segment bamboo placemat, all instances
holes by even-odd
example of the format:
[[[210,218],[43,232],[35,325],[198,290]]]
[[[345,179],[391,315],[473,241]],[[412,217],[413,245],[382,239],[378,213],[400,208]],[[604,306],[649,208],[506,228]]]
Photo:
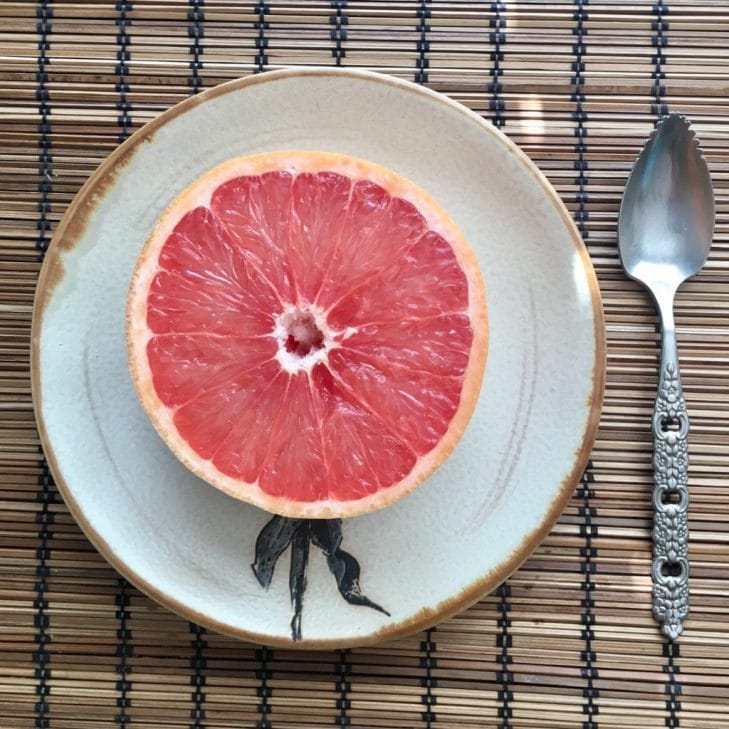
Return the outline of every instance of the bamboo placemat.
[[[729,76],[729,12],[723,2],[518,2],[414,1],[254,2],[149,0],[85,2],[0,2],[0,409],[0,728],[91,729],[97,727],[332,727],[615,727],[725,727],[729,722],[729,616],[727,612],[729,544]],[[576,218],[600,278],[609,342],[607,395],[599,436],[582,483],[551,535],[522,569],[471,610],[422,634],[381,647],[354,651],[296,652],[243,644],[191,625],[150,601],[117,575],[91,547],[69,515],[44,465],[34,424],[29,379],[29,332],[35,280],[54,227],[80,185],[127,134],[186,96],[234,77],[297,64],[362,66],[419,81],[468,105],[503,129],[546,173]],[[615,222],[626,175],[658,113],[670,109],[685,112],[693,121],[712,171],[717,197],[716,237],[709,264],[678,294],[677,317],[685,391],[690,411],[692,611],[679,645],[662,640],[650,613],[650,418],[656,383],[658,344],[656,318],[647,296],[619,270]]]

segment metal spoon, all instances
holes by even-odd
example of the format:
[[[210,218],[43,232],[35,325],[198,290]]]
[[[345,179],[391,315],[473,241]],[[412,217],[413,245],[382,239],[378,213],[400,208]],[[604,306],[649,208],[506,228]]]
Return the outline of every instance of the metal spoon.
[[[653,613],[666,636],[674,640],[681,634],[689,609],[687,446],[689,423],[681,385],[673,310],[674,295],[679,286],[702,268],[709,254],[714,226],[714,198],[709,172],[688,121],[680,114],[670,114],[662,119],[636,161],[627,183],[619,214],[619,248],[623,267],[630,277],[644,284],[652,294],[660,314],[662,329],[662,356],[658,390],[653,419],[654,450],[653,591]]]

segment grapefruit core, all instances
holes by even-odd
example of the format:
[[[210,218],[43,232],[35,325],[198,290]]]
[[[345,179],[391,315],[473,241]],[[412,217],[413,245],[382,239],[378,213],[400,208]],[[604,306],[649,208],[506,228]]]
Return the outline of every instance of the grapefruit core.
[[[417,186],[382,166],[339,154],[295,151],[269,153],[232,160],[213,169],[176,198],[162,215],[138,258],[127,301],[127,332],[130,372],[139,397],[155,428],[176,456],[199,477],[234,497],[287,517],[342,518],[383,508],[413,490],[446,459],[459,440],[475,407],[485,367],[488,331],[484,289],[476,259],[467,241],[439,205]]]

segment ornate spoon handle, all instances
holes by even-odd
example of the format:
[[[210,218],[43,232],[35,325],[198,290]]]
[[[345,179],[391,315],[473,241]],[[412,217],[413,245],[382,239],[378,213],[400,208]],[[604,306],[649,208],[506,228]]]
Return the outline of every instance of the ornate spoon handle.
[[[653,614],[662,625],[663,634],[675,640],[683,631],[683,622],[689,613],[688,586],[689,571],[688,550],[688,452],[687,445],[689,422],[681,384],[675,334],[671,321],[668,327],[664,317],[663,338],[663,352],[658,394],[653,417],[654,453],[654,487],[653,491],[654,513],[653,540]]]

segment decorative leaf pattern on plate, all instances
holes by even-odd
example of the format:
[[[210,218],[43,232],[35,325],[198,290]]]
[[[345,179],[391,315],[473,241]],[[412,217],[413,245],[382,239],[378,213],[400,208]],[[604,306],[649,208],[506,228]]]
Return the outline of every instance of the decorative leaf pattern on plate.
[[[271,582],[276,562],[280,556],[288,547],[301,520],[287,518],[280,516],[274,516],[264,527],[258,535],[255,548],[255,560],[251,567],[261,586],[267,588]]]
[[[293,536],[290,567],[289,586],[294,615],[291,622],[292,637],[294,641],[301,640],[301,619],[303,607],[303,599],[307,584],[306,571],[308,562],[310,539],[310,524],[306,519],[298,524]]]
[[[342,536],[341,520],[327,520],[325,521],[312,521],[312,541],[324,552],[330,570],[335,577],[340,594],[348,603],[372,608],[389,616],[389,612],[362,594],[359,582],[360,568],[358,561],[350,554],[340,548]]]
[[[341,549],[342,535],[342,523],[340,519],[326,520],[305,520],[274,516],[262,529],[256,541],[254,562],[251,567],[260,585],[266,589],[271,583],[276,563],[285,550],[291,545],[291,557],[289,577],[289,587],[294,614],[291,622],[292,640],[301,640],[303,602],[307,584],[306,573],[311,543],[321,549],[327,560],[328,567],[334,576],[341,596],[350,604],[368,607],[390,616],[389,612],[363,595],[359,582],[361,567],[354,556]]]

